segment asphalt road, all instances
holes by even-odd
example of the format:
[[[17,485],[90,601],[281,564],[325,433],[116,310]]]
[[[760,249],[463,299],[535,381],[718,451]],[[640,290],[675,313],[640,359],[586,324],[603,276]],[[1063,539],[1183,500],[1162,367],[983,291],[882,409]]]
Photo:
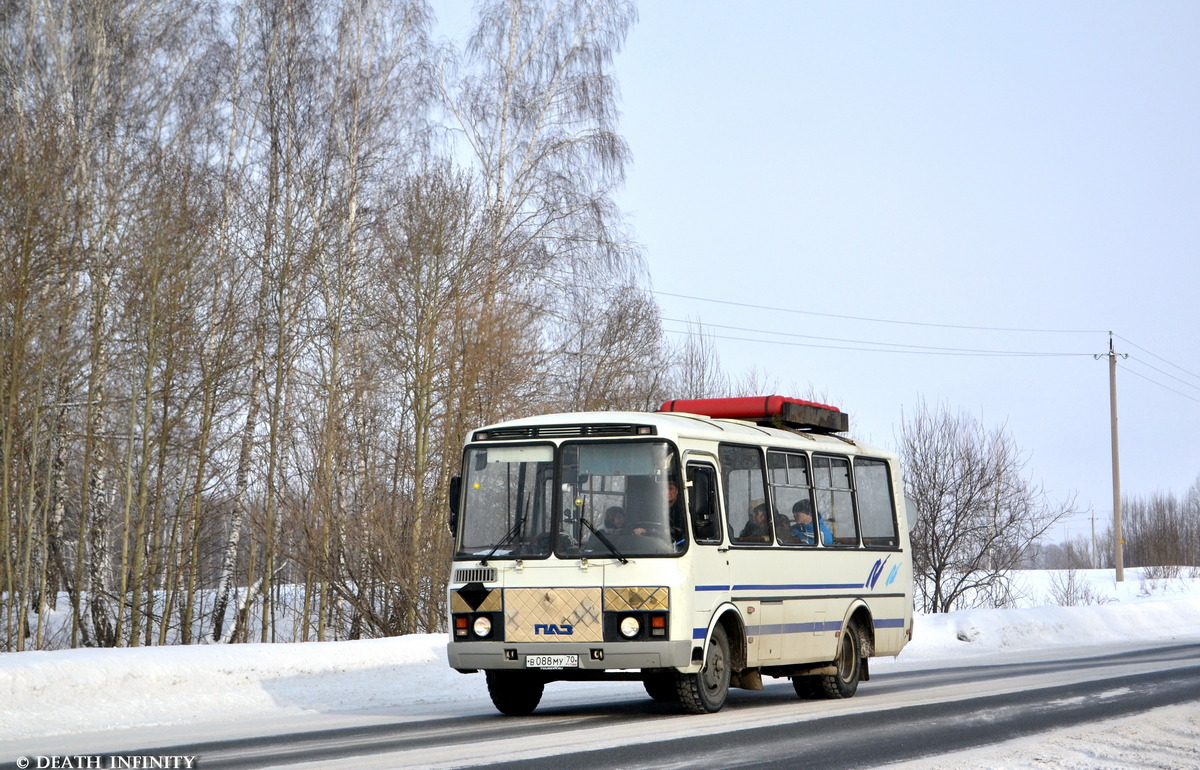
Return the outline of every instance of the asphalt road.
[[[1136,714],[1153,708],[1200,700],[1200,644],[1128,651],[1097,657],[875,674],[851,700],[800,701],[786,680],[770,680],[764,692],[732,691],[724,709],[716,715],[683,715],[648,698],[630,699],[626,689],[618,699],[542,707],[531,717],[513,718],[483,713],[458,717],[441,715],[382,724],[187,745],[136,747],[115,756],[194,756],[203,770],[292,766],[334,768],[433,767],[563,768],[778,767],[863,768],[967,749],[1065,727]]]

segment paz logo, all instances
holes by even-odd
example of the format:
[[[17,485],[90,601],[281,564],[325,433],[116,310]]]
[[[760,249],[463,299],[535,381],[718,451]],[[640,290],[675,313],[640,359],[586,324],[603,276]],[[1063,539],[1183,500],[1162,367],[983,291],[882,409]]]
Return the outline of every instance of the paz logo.
[[[560,625],[554,624],[535,624],[535,635],[559,635],[568,636],[573,635],[573,626],[570,624],[564,624]]]

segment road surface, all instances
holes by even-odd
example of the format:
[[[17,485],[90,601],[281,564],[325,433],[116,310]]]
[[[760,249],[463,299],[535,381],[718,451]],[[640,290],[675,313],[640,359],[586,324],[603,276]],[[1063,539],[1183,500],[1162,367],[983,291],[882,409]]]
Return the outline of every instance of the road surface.
[[[380,714],[379,723],[303,731],[184,745],[135,746],[119,755],[195,757],[203,770],[292,766],[331,768],[436,767],[563,768],[782,767],[865,768],[945,754],[1071,726],[1092,723],[1200,699],[1200,643],[1141,649],[1092,657],[874,674],[851,700],[801,701],[786,680],[768,680],[764,692],[733,690],[723,711],[710,715],[684,715],[622,687],[607,699],[602,689],[590,688],[588,699],[544,703],[532,717],[513,718],[472,708],[464,715],[436,713],[397,720]],[[103,766],[113,766],[107,754]]]

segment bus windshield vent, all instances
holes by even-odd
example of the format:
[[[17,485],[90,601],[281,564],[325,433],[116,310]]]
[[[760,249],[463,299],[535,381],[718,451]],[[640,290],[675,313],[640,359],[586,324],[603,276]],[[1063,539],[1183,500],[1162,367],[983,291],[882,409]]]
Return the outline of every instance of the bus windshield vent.
[[[619,437],[656,435],[655,426],[628,424],[579,424],[568,425],[513,426],[475,432],[474,437],[475,441],[491,441],[544,438]]]

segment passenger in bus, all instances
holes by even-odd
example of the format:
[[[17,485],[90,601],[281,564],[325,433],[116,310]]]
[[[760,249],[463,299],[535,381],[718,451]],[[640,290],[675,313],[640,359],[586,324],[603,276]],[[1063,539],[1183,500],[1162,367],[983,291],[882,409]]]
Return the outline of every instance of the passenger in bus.
[[[771,528],[768,513],[768,507],[766,501],[762,499],[756,499],[751,502],[749,517],[739,536],[739,540],[749,542],[771,542]]]
[[[791,536],[790,527],[792,522],[783,514],[776,509],[773,516],[775,532],[781,543],[785,543],[796,542]]]
[[[792,506],[794,521],[791,526],[791,531],[797,542],[804,544],[815,544],[814,517],[810,499],[801,499]],[[833,540],[833,532],[818,513],[816,517],[817,525],[821,534],[821,539],[824,544],[831,544]]]

